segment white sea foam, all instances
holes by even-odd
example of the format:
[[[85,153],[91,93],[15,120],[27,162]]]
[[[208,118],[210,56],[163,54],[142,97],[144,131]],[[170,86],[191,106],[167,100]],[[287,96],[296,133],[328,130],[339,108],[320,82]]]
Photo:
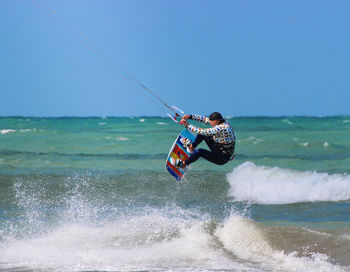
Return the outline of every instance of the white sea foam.
[[[313,257],[301,257],[297,256],[297,252],[287,254],[280,250],[274,249],[265,237],[264,233],[257,223],[251,220],[238,215],[232,215],[223,225],[221,228],[217,229],[216,234],[226,249],[242,259],[258,263],[260,263],[261,267],[274,271],[316,272],[329,271],[329,272],[344,271],[340,267],[329,262],[327,255],[317,253],[311,254]]]
[[[287,124],[291,125],[294,123],[292,122],[291,121],[287,119],[283,119],[283,123],[287,123]]]
[[[229,196],[233,197],[235,201],[250,201],[262,204],[282,204],[302,202],[329,201],[340,201],[350,199],[350,175],[320,173],[308,171],[304,172],[288,169],[273,167],[257,166],[251,162],[245,162],[234,169],[233,172],[227,175],[228,182],[230,183]]]
[[[347,240],[350,240],[350,233],[348,234],[343,234],[341,237]]]
[[[126,137],[122,137],[122,136],[114,138],[109,136],[105,137],[104,138],[104,139],[109,140],[125,141],[130,141],[130,139]]]
[[[87,200],[79,186],[72,189],[65,199],[66,207],[59,214],[54,225],[47,225],[42,219],[42,200],[36,190],[32,192],[20,182],[15,186],[18,203],[24,210],[23,225],[10,222],[10,232],[5,239],[0,239],[0,270],[12,270],[21,267],[25,270],[52,271],[205,271],[229,270],[233,267],[239,271],[260,272],[260,268],[233,258],[224,253],[216,244],[216,239],[207,229],[209,218],[193,210],[186,210],[172,206],[159,209],[148,207],[143,210],[131,212],[127,209],[122,211],[117,210],[110,216],[101,218],[99,214],[107,207],[98,205]]]
[[[303,142],[305,143],[300,143],[300,145],[307,147],[309,146],[309,143],[307,142]]]
[[[158,125],[168,125],[164,122],[157,122]]]
[[[254,144],[257,144],[264,141],[263,139],[257,138],[253,136],[251,136],[245,139],[242,139],[242,141],[246,141],[251,142]]]
[[[203,222],[192,219],[187,220],[171,217],[156,212],[148,215],[126,218],[100,226],[91,226],[80,224],[68,224],[60,226],[52,231],[35,238],[9,241],[0,245],[0,258],[2,263],[7,263],[9,267],[20,266],[35,268],[65,271],[74,271],[91,270],[106,271],[111,270],[126,271],[143,270],[182,271],[186,270],[193,271],[203,271],[226,270],[231,267],[244,268],[248,271],[261,271],[257,269],[247,270],[248,266],[229,259],[212,245],[212,237],[203,228]]]
[[[98,124],[101,126],[106,125],[106,122],[99,122]]]
[[[0,132],[2,135],[10,133],[16,132],[16,130],[10,129],[4,129],[0,130]]]
[[[145,122],[145,119],[139,119],[140,122]]]
[[[67,207],[61,211],[53,226],[42,221],[42,196],[45,192],[38,193],[25,190],[22,183],[18,183],[15,187],[20,206],[28,219],[24,225],[13,222],[11,230],[17,230],[15,235],[9,235],[0,241],[0,270],[15,270],[19,267],[23,270],[46,271],[139,271],[143,270],[154,271],[215,271],[278,272],[283,271],[306,272],[334,272],[343,271],[342,268],[329,262],[327,254],[310,253],[311,257],[301,257],[294,253],[286,254],[283,250],[275,248],[267,238],[263,226],[239,214],[233,213],[224,221],[213,226],[212,219],[194,210],[187,210],[172,206],[159,209],[148,207],[141,211],[115,210],[111,216],[101,217],[107,207],[92,203],[85,198],[80,187],[72,189],[65,200]],[[27,228],[35,228],[35,232],[27,232]]]
[[[130,139],[126,137],[118,137],[116,138],[115,139],[115,140],[122,141],[129,141]]]
[[[166,210],[149,209],[143,214],[134,215],[126,214],[110,221],[101,220],[97,223],[90,219],[95,217],[94,206],[87,205],[78,195],[67,201],[71,204],[69,210],[63,213],[62,217],[64,221],[50,229],[43,229],[38,235],[21,238],[12,237],[0,242],[0,268],[23,267],[27,270],[80,271],[96,270],[101,271],[138,271],[142,270],[181,271],[236,271],[259,272],[265,271],[332,272],[342,271],[339,266],[330,263],[326,255],[314,253],[312,257],[298,257],[296,253],[287,254],[273,247],[265,236],[263,228],[257,223],[240,215],[234,214],[214,229],[214,233],[208,231],[208,218],[190,216],[189,212],[185,210]],[[35,215],[33,220],[40,220],[40,216]],[[32,213],[35,207],[31,207],[27,212]],[[89,220],[78,220],[82,217]]]
[[[0,130],[0,134],[5,134],[19,132],[37,132],[37,129],[35,128],[31,129],[21,129],[17,130],[11,129],[4,129]]]

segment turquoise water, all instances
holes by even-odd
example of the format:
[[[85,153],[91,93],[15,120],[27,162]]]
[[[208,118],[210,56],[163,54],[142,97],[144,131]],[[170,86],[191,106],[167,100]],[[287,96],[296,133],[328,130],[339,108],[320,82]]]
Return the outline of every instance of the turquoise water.
[[[237,132],[236,160],[221,167],[201,160],[192,165],[183,183],[177,183],[165,170],[165,161],[171,145],[182,128],[167,118],[136,117],[114,118],[109,117],[87,118],[0,118],[0,269],[27,271],[262,271],[350,271],[350,116],[332,117],[228,118]]]

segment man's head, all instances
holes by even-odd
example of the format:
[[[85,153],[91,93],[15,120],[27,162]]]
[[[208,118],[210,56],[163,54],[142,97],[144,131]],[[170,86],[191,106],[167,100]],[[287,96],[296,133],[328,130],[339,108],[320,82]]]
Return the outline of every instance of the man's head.
[[[224,120],[222,116],[219,112],[215,112],[211,113],[209,117],[210,125],[214,127],[215,126],[222,123],[223,121],[224,123]]]

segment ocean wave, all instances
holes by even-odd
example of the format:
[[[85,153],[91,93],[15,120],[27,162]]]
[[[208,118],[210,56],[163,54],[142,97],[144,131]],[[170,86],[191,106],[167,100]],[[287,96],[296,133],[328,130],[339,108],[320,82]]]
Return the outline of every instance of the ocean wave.
[[[332,253],[345,256],[350,242],[345,238],[339,242],[336,236],[310,231],[302,228],[279,227],[262,224],[244,216],[245,212],[234,208],[221,221],[195,208],[186,208],[177,205],[172,201],[160,207],[125,205],[129,201],[122,201],[123,205],[116,205],[116,196],[124,190],[121,185],[115,190],[110,187],[102,190],[113,195],[110,201],[96,189],[96,185],[100,186],[103,181],[95,182],[90,176],[69,178],[61,195],[52,191],[52,187],[44,187],[50,184],[57,188],[58,183],[36,178],[35,183],[19,179],[13,188],[19,209],[16,215],[16,220],[5,220],[1,222],[3,229],[0,233],[0,270],[14,270],[20,266],[22,270],[47,271],[160,271],[216,271],[279,272],[284,271],[307,272],[349,271],[348,261],[333,259]]]
[[[35,128],[31,129],[21,129],[17,130],[13,129],[2,129],[0,130],[0,134],[4,135],[5,134],[13,133],[18,132],[37,132],[37,129]]]
[[[238,140],[239,144],[241,142],[252,142],[253,144],[257,144],[261,142],[264,142],[264,140],[259,138],[257,138],[253,136],[249,136],[249,137],[245,139],[246,138],[244,138],[240,140]]]
[[[106,136],[108,137],[104,137],[104,139],[109,140],[125,141],[130,141],[130,138],[125,137],[121,136],[120,137],[116,137]]]
[[[337,151],[323,153],[319,152],[314,152],[307,154],[295,154],[291,155],[285,154],[272,154],[266,153],[262,155],[242,154],[237,154],[236,157],[237,159],[246,160],[253,160],[270,158],[271,159],[295,159],[309,161],[313,162],[315,161],[342,160],[350,158],[350,150],[346,147],[340,148],[342,147],[337,147]],[[330,148],[328,142],[324,142],[321,146],[325,149]],[[300,144],[300,145],[307,148],[309,145],[309,143]]]
[[[116,138],[115,139],[115,140],[122,141],[130,141],[130,139],[126,137],[118,137]]]
[[[5,134],[16,132],[16,130],[10,129],[4,129],[0,130],[0,132],[2,135]]]
[[[110,222],[103,222],[98,224],[75,222],[66,222],[58,225],[54,228],[33,237],[26,237],[22,239],[9,239],[5,242],[0,243],[0,252],[1,266],[4,262],[9,268],[21,266],[32,269],[70,271],[94,270],[99,271],[136,271],[145,270],[150,271],[155,270],[170,271],[199,270],[216,271],[216,269],[229,269],[231,264],[235,266],[235,261],[230,261],[222,253],[211,246],[211,236],[203,229],[203,221],[184,217],[185,210],[171,210],[173,216],[168,215],[169,210],[154,210],[150,209],[142,214],[126,214]]]
[[[107,154],[95,153],[97,154],[87,153],[69,153],[47,152],[35,152],[27,151],[7,150],[0,150],[0,155],[9,155],[7,156],[16,155],[41,156],[45,156],[68,157],[86,157],[109,158],[113,158],[119,160],[136,160],[141,159],[139,160],[150,159],[165,159],[167,155],[166,153],[149,154],[145,154],[127,153],[121,154],[117,153]],[[127,141],[127,139],[122,138],[124,139],[118,139],[121,141]]]
[[[286,248],[277,248],[276,242],[284,238],[283,236],[274,240],[269,237],[269,227],[264,227],[248,218],[233,214],[221,227],[217,229],[215,234],[219,238],[225,249],[242,259],[257,263],[263,267],[275,271],[282,271],[309,272],[313,271],[318,272],[325,271],[329,272],[344,271],[343,268],[330,262],[330,257],[326,254],[311,250],[306,247],[302,247],[295,251],[286,252]],[[289,233],[284,229],[283,233],[286,237]],[[311,244],[313,240],[309,239]]]
[[[283,204],[303,202],[330,201],[342,201],[350,199],[350,175],[320,173],[308,171],[304,172],[288,169],[273,167],[257,166],[251,162],[245,162],[233,170],[233,172],[227,175],[228,182],[230,183],[229,196],[234,198],[235,201],[249,201],[261,204]]]
[[[108,222],[103,221],[98,224],[77,222],[63,222],[48,230],[43,230],[40,234],[30,237],[8,239],[0,243],[0,258],[7,268],[22,266],[27,269],[70,271],[94,270],[99,271],[138,271],[143,270],[182,271],[245,271],[250,272],[273,271],[304,272],[333,272],[350,271],[346,268],[332,262],[327,254],[305,248],[294,251],[286,251],[275,244],[277,240],[270,239],[269,234],[270,229],[250,219],[238,214],[232,214],[224,223],[210,222],[208,218],[191,216],[189,211],[174,207],[161,210],[150,209],[142,214],[127,214]],[[315,240],[308,239],[307,243],[314,244]],[[285,236],[289,230],[283,230]]]
[[[289,125],[293,125],[294,123],[288,119],[283,119],[282,122],[285,123]]]

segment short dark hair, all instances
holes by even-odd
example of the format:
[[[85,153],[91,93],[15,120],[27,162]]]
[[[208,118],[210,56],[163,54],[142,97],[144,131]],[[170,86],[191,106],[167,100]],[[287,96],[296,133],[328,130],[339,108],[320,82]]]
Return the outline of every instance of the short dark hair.
[[[219,112],[214,112],[210,114],[209,119],[211,121],[218,120],[223,121],[223,117],[222,116]]]

